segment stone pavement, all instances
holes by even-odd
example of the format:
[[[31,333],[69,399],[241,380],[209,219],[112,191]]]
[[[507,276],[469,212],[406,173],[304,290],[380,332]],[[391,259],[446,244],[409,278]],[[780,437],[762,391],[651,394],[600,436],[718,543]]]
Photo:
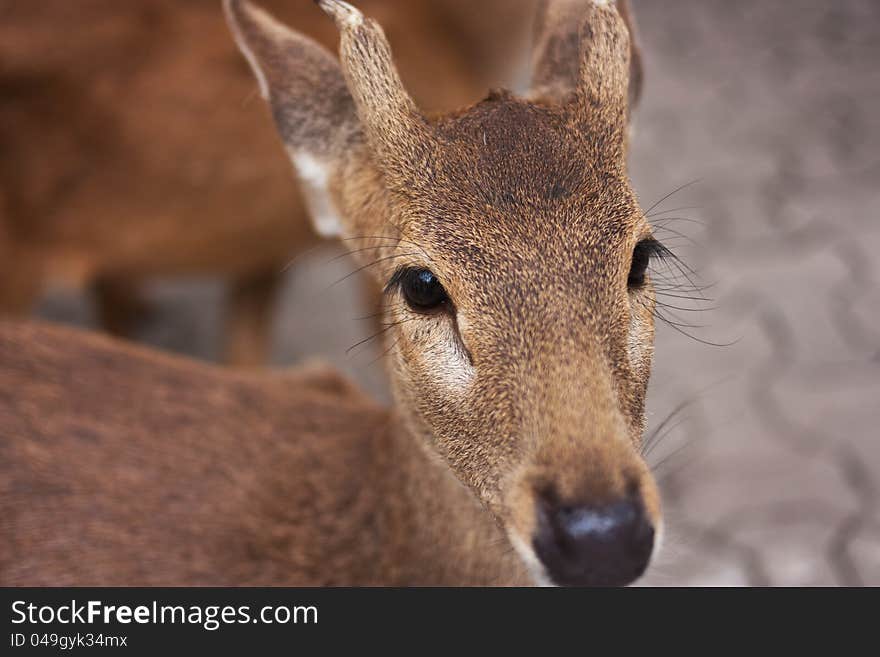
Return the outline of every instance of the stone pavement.
[[[684,323],[708,326],[687,331],[706,341],[736,343],[728,347],[708,347],[661,326],[650,402],[655,426],[679,403],[690,402],[656,451],[666,453],[690,445],[660,468],[668,516],[668,545],[646,584],[768,584],[785,585],[880,584],[880,313],[880,270],[874,262],[880,241],[877,213],[880,176],[880,82],[878,75],[880,4],[873,2],[678,2],[637,3],[647,62],[647,84],[632,156],[633,176],[644,206],[692,178],[700,181],[663,202],[657,209],[699,205],[699,209],[656,216],[659,223],[694,238],[699,247],[666,233],[709,288],[707,312],[678,312]],[[672,215],[696,219],[703,224],[661,220]]]
[[[645,50],[646,86],[637,119],[632,158],[632,174],[644,208],[691,181],[652,210],[659,234],[698,275],[708,302],[661,296],[662,302],[699,311],[663,309],[673,321],[703,328],[678,327],[697,338],[693,340],[661,322],[658,329],[656,366],[649,398],[652,432],[660,428],[649,458],[662,481],[667,519],[664,550],[643,583],[657,585],[880,585],[880,265],[880,225],[877,214],[880,173],[880,4],[874,0],[823,1],[743,0],[633,0]],[[318,354],[343,367],[379,396],[385,395],[377,346],[369,342],[346,354],[346,349],[369,335],[370,323],[353,319],[363,315],[359,285],[351,279],[332,286],[354,267],[328,249],[298,263],[291,271],[276,328],[275,362],[290,363]],[[153,292],[160,311],[141,336],[150,343],[207,358],[217,357],[220,290],[213,282],[156,285]],[[83,300],[56,296],[42,305],[43,316],[91,324],[91,310]],[[690,296],[687,282],[679,275],[675,295]]]

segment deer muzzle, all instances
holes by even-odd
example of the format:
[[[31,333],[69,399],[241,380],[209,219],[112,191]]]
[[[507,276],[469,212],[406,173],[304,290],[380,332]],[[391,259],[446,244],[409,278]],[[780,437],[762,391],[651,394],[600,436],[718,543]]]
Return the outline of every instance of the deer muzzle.
[[[538,582],[562,586],[622,586],[632,583],[646,571],[654,552],[661,523],[659,496],[652,476],[634,449],[623,439],[611,439],[584,445],[582,450],[572,450],[572,441],[565,441],[566,449],[556,450],[552,457],[546,451],[534,466],[525,468],[514,488],[509,505],[508,532],[514,545]]]

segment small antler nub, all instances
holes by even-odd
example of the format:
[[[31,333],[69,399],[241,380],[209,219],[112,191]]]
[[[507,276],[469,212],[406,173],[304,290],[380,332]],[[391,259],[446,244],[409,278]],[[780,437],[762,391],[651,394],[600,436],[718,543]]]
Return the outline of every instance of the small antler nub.
[[[406,180],[408,186],[410,175],[419,168],[415,163],[431,141],[427,122],[404,87],[394,63],[390,46],[380,25],[350,4],[341,0],[316,0],[319,7],[334,19],[340,33],[339,60],[363,130],[376,155],[376,160],[384,170],[390,181]]]
[[[340,30],[345,26],[356,27],[363,23],[364,17],[362,13],[356,8],[350,4],[341,0],[315,0],[315,3],[326,13],[333,18]]]

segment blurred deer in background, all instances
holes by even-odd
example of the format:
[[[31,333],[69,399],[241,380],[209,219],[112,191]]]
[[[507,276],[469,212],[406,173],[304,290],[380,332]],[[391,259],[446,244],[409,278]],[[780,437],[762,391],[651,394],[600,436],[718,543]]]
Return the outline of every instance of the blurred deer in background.
[[[114,334],[129,335],[142,308],[140,293],[143,281],[159,277],[218,275],[230,280],[226,359],[239,365],[265,362],[273,304],[285,264],[317,242],[261,102],[247,102],[254,94],[254,80],[228,36],[219,0],[77,0],[0,0],[0,315],[26,315],[50,283],[93,290],[101,324]],[[402,56],[404,74],[428,108],[447,109],[475,100],[517,43],[500,33],[520,30],[532,0],[504,3],[504,11],[491,11],[500,0],[484,3],[481,12],[462,0],[368,0],[365,4],[385,19]],[[307,0],[275,0],[271,3],[287,18],[329,46],[338,38]]]
[[[253,67],[289,153],[324,213],[316,218],[359,245],[353,252],[382,285],[394,408],[389,411],[369,401],[333,371],[313,368],[265,375],[224,371],[61,329],[0,323],[0,356],[7,392],[0,400],[0,527],[0,580],[4,584],[551,584],[624,585],[642,575],[654,551],[662,517],[656,484],[639,452],[653,351],[655,291],[646,272],[651,256],[663,255],[629,185],[625,162],[631,73],[630,32],[613,4],[585,0],[549,0],[540,7],[532,89],[526,100],[502,91],[462,110],[428,120],[404,88],[380,25],[341,0],[320,0],[342,33],[340,58],[244,1],[225,0],[235,37]]]

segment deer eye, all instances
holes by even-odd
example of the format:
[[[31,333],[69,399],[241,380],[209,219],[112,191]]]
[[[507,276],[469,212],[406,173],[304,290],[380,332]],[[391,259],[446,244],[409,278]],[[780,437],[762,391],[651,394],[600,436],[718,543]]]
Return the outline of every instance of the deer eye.
[[[641,241],[635,246],[632,257],[631,266],[627,282],[629,288],[637,288],[644,285],[646,272],[652,256],[658,256],[662,257],[666,250],[658,241],[652,238],[648,238]]]
[[[414,310],[422,312],[435,309],[445,304],[449,299],[445,290],[435,275],[429,269],[404,269],[400,274],[398,283],[406,303]]]

